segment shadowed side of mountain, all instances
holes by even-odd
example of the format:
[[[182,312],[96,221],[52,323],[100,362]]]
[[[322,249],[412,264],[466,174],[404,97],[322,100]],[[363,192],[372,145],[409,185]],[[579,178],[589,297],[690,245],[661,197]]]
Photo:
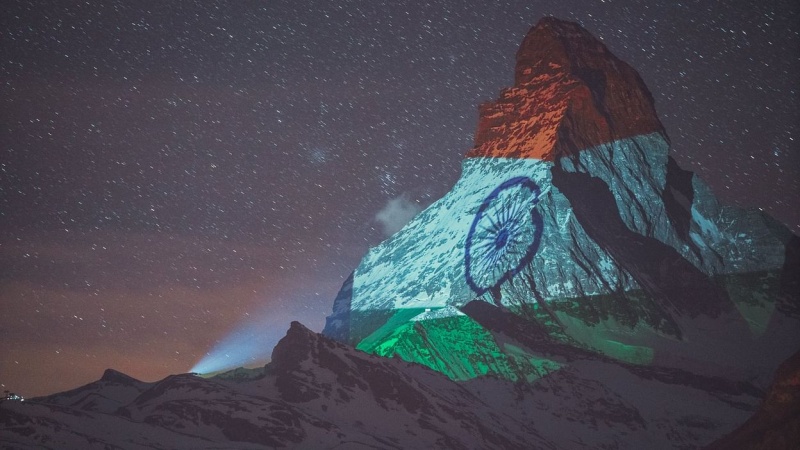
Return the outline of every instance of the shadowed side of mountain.
[[[793,449],[800,445],[800,352],[797,352],[780,366],[767,395],[757,412],[748,420],[733,432],[705,448],[709,450],[768,450]]]
[[[620,215],[612,189],[602,180],[587,173],[564,170],[557,164],[553,171],[553,183],[570,201],[573,206],[573,212],[590,237],[609,253],[633,277],[649,296],[657,301],[666,317],[670,317],[668,310],[691,316],[702,314],[716,318],[722,312],[734,308],[727,294],[709,276],[693,265],[672,247],[653,237],[637,233],[628,228]]]

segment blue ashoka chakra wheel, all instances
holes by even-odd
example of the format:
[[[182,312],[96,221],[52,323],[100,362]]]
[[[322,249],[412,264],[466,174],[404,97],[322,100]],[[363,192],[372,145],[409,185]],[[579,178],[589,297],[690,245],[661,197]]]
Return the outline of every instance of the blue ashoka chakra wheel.
[[[541,240],[543,223],[541,215],[535,208],[542,191],[535,182],[526,177],[516,177],[506,181],[491,192],[481,204],[470,227],[465,246],[465,256],[466,280],[471,289],[480,295],[498,286],[518,273],[531,261],[539,246]]]

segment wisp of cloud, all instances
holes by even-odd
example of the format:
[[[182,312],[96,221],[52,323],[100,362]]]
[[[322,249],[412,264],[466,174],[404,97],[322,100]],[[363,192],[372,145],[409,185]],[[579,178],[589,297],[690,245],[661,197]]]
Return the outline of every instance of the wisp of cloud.
[[[388,237],[400,230],[406,224],[422,210],[421,206],[410,199],[406,192],[399,196],[389,200],[386,204],[375,216],[375,220],[381,224],[383,234]]]

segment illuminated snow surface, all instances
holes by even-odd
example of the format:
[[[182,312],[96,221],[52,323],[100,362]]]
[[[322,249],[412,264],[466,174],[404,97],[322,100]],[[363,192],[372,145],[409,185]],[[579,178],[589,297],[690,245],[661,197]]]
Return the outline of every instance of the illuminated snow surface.
[[[447,305],[461,306],[483,292],[477,292],[468,285],[464,263],[465,244],[475,217],[483,201],[499,186],[511,179],[522,177],[532,180],[543,191],[536,208],[543,218],[541,242],[529,265],[536,285],[545,300],[607,294],[613,291],[640,288],[631,276],[588,236],[573,214],[571,202],[551,183],[552,162],[533,159],[498,158],[469,158],[464,160],[462,176],[449,193],[418,215],[399,232],[368,252],[354,272],[351,307],[352,311],[391,310],[402,308],[438,308]],[[662,196],[666,175],[668,145],[659,133],[624,140],[579,153],[575,159],[563,158],[564,171],[587,171],[609,184],[624,223],[631,231],[661,240],[708,274],[748,272],[779,269],[783,262],[783,243],[768,233],[765,223],[757,230],[740,229],[725,216],[732,216],[730,208],[719,206],[703,183],[694,178],[695,190],[699,193],[692,208],[692,240],[697,246],[691,247],[676,235],[675,228],[666,213]],[[514,211],[531,210],[531,198],[524,196],[498,198],[501,207]],[[513,270],[516,261],[500,260],[503,272]],[[730,228],[723,232],[713,223],[723,221]],[[535,240],[533,236],[521,237],[528,242]],[[520,231],[534,232],[532,227]]]
[[[456,379],[468,379],[490,372],[512,379],[527,376],[516,370],[472,368],[443,356],[448,342],[458,341],[452,320],[472,329],[456,311],[477,297],[546,324],[560,336],[612,357],[637,364],[663,364],[717,374],[731,371],[757,375],[762,367],[742,367],[742,361],[751,356],[768,367],[787,357],[790,349],[776,350],[774,342],[800,340],[800,328],[793,318],[772,314],[789,234],[760,212],[720,205],[704,183],[694,175],[686,186],[671,180],[669,146],[661,132],[604,144],[552,162],[535,159],[473,157],[464,159],[462,177],[446,195],[418,215],[400,231],[367,253],[339,294],[323,333],[369,352],[423,363]],[[720,320],[715,321],[693,311],[695,300],[675,306],[644,293],[654,287],[646,270],[675,270],[671,266],[644,268],[613,253],[621,247],[635,247],[645,244],[662,253],[650,255],[657,261],[665,255],[679,262],[676,283],[682,282],[687,270],[713,277],[737,309],[712,311]],[[610,203],[589,206],[611,209],[624,228],[611,232],[612,241],[600,242],[587,228],[595,216],[586,214],[588,198],[565,195],[553,181],[555,176],[572,180],[589,195],[597,189],[579,184],[598,183],[609,192]],[[751,283],[759,292],[740,288],[747,277],[762,279]],[[467,361],[481,351],[463,348],[461,358]],[[770,340],[752,340],[766,331],[768,322],[772,328]],[[677,197],[669,207],[664,192]],[[606,227],[605,219],[597,211],[600,227]],[[756,305],[750,299],[754,297],[768,299]],[[501,349],[505,359],[514,351]],[[681,195],[691,196],[691,209],[686,201]],[[684,204],[686,213],[674,215]],[[576,206],[584,209],[580,220]],[[638,279],[651,283],[643,288]]]

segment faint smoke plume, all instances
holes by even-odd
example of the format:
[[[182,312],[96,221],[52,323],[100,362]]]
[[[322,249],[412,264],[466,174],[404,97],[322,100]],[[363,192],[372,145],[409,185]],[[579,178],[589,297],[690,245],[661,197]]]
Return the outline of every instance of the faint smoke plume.
[[[386,204],[375,216],[375,220],[381,224],[384,235],[388,237],[398,231],[415,216],[422,210],[421,206],[409,198],[408,194],[404,193],[399,196],[389,200]]]

